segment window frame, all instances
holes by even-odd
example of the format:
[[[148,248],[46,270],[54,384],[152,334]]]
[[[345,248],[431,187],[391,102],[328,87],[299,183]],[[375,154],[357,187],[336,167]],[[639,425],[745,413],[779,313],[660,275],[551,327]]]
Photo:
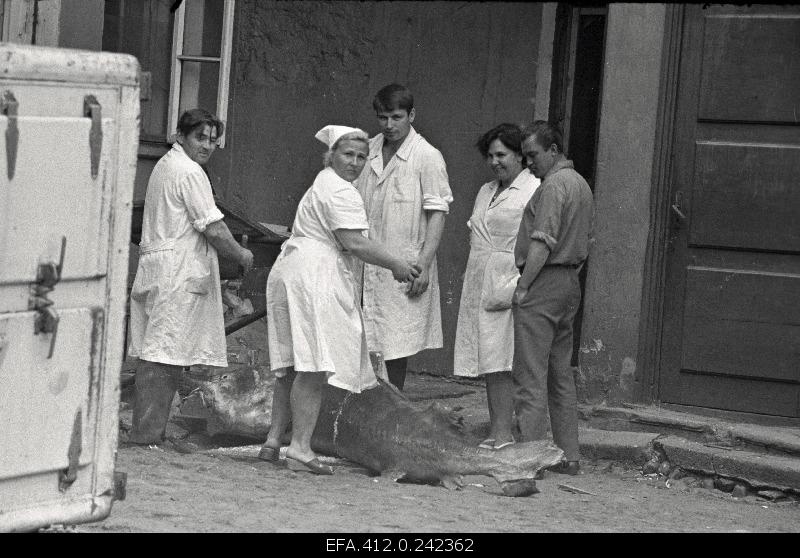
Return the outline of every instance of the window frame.
[[[235,5],[235,0],[224,0],[220,56],[216,57],[183,55],[183,50],[185,30],[185,16],[186,2],[181,2],[174,15],[173,38],[171,58],[170,89],[167,121],[168,131],[166,142],[173,143],[178,121],[181,92],[182,63],[187,62],[214,63],[219,64],[216,116],[225,124],[225,130],[218,140],[218,148],[224,148],[228,129],[227,122],[231,62]]]

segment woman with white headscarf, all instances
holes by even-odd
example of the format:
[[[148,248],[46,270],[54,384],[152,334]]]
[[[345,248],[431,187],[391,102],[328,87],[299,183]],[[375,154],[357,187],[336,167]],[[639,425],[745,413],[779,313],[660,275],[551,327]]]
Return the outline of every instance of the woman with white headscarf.
[[[420,270],[404,259],[390,253],[380,244],[367,238],[368,223],[362,198],[352,183],[361,173],[369,152],[368,135],[360,129],[343,126],[326,126],[314,136],[329,146],[324,160],[325,165],[299,203],[290,239],[286,241],[268,277],[266,294],[270,361],[277,378],[274,390],[270,433],[258,457],[278,463],[281,440],[291,418],[292,440],[286,451],[286,465],[292,469],[326,475],[332,474],[332,468],[319,462],[309,445],[319,412],[324,382],[357,393],[377,385],[366,344],[357,285],[358,259],[390,269],[398,282],[408,282],[419,276]]]

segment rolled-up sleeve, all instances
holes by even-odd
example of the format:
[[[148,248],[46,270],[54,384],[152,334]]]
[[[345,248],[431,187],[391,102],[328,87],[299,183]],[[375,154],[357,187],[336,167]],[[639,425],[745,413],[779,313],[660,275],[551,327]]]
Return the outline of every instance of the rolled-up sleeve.
[[[200,169],[186,174],[180,182],[179,187],[180,193],[193,227],[199,232],[204,232],[209,224],[223,219],[224,215],[215,205],[209,180],[203,171]]]
[[[423,197],[422,204],[423,210],[449,212],[449,204],[453,202],[453,198],[449,183],[445,162],[441,154],[437,151],[433,150],[422,155],[420,162],[420,179]]]
[[[534,218],[533,225],[530,231],[530,239],[544,242],[552,253],[560,239],[561,219],[565,197],[565,192],[562,186],[556,183],[549,186],[541,192],[534,205]]]
[[[369,226],[365,210],[363,201],[360,194],[354,187],[346,186],[347,187],[337,189],[332,195],[325,206],[325,210],[327,223],[331,230],[346,229],[367,230]]]

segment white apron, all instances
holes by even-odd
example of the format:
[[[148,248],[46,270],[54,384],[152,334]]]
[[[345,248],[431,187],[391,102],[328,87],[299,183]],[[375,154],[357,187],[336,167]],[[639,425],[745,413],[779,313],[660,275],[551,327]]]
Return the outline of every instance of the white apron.
[[[351,184],[336,178],[331,169],[323,170],[299,204],[291,238],[285,242],[281,252],[270,272],[266,288],[269,351],[271,368],[275,370],[290,367],[303,372],[326,372],[331,385],[356,393],[378,385],[369,357],[357,290],[356,275],[358,267],[358,258],[344,253],[335,240],[328,224],[348,220],[354,225],[343,228],[366,228],[366,219],[359,194]],[[341,217],[342,202],[332,202],[331,198],[345,194],[357,206],[361,216],[355,216],[354,207],[352,214]],[[344,188],[337,193],[330,190]]]
[[[185,154],[180,145],[176,144],[157,164],[149,180],[145,204],[138,267],[131,293],[128,355],[155,362],[181,366],[198,364],[223,367],[228,366],[217,250],[208,243],[203,233],[208,224],[220,220],[223,216],[214,203],[210,184],[202,168]]]
[[[513,250],[524,208],[540,181],[524,169],[509,187],[489,206],[490,200],[497,188],[497,180],[483,185],[476,198],[473,213],[468,224],[471,231],[471,247],[464,278],[457,325],[454,354],[454,375],[472,377],[494,372],[511,370],[514,346],[511,302],[519,275],[514,259]]]

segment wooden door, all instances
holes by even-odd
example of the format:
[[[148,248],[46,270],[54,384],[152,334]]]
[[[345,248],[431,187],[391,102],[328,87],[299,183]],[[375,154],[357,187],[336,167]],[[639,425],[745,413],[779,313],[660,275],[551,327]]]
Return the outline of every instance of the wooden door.
[[[800,6],[714,7],[703,9],[699,5],[686,7],[680,64],[671,193],[672,213],[667,262],[664,323],[660,375],[660,399],[664,402],[790,417],[800,417]]]

